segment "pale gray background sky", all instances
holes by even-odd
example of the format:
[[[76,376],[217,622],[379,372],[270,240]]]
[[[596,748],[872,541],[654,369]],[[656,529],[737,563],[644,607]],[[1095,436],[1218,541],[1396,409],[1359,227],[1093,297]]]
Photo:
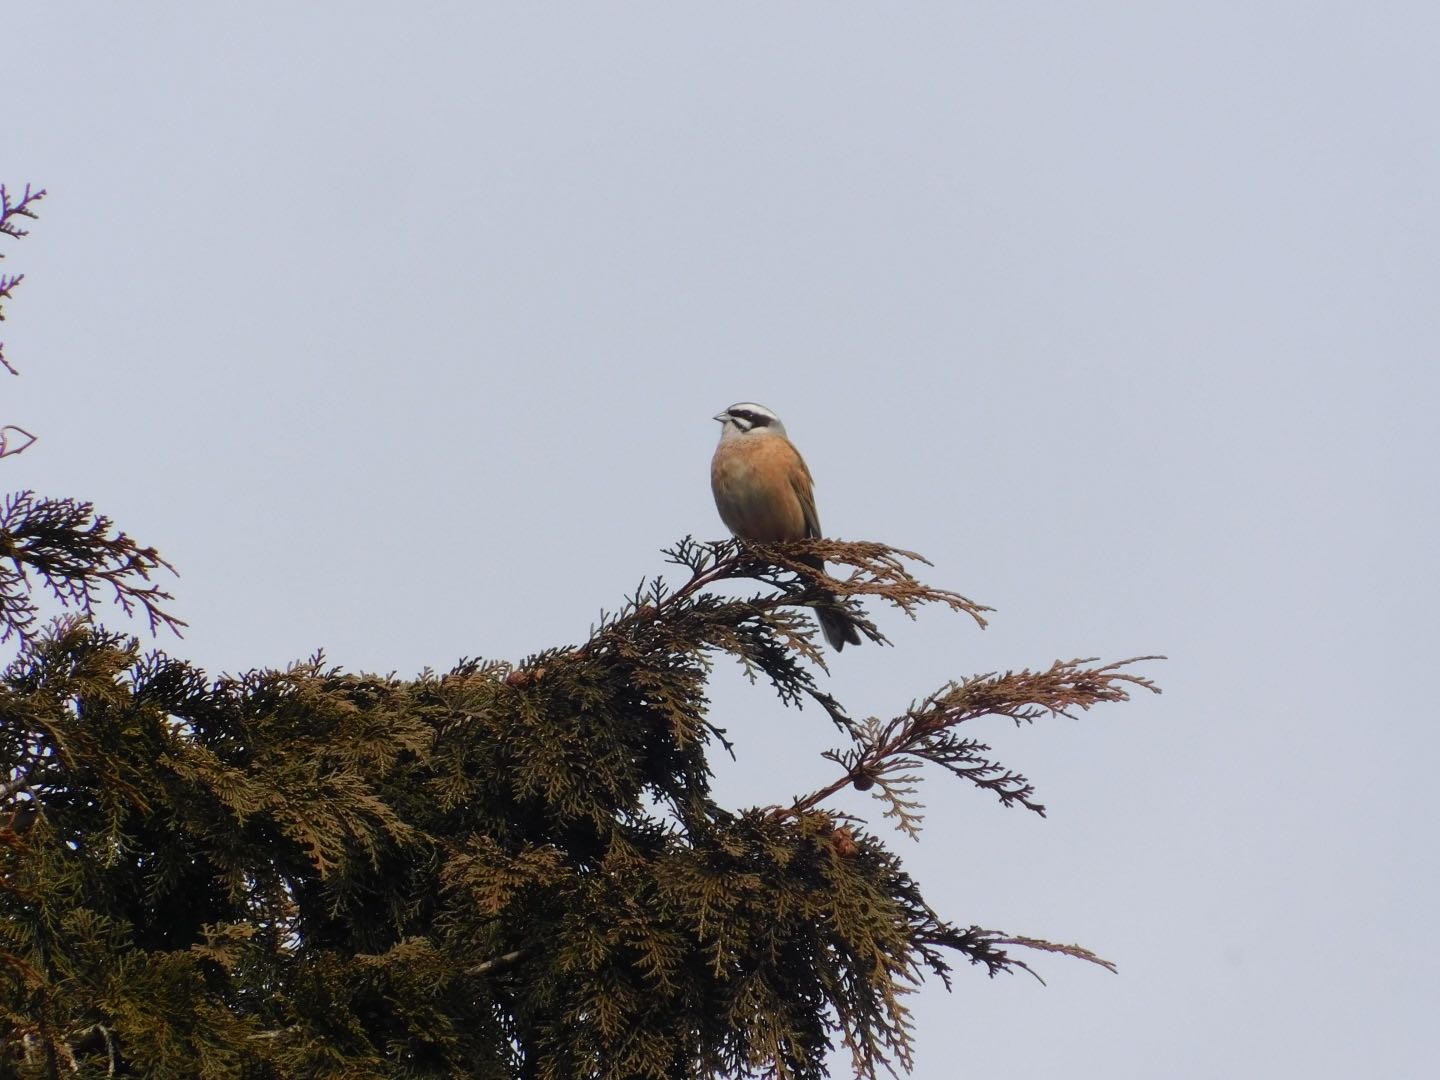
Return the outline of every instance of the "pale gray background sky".
[[[1434,3],[490,5],[5,5],[0,179],[51,189],[31,239],[5,246],[7,271],[27,273],[3,331],[22,378],[4,382],[3,414],[43,440],[3,466],[7,485],[87,498],[175,562],[187,639],[163,644],[217,672],[288,663],[322,646],[345,667],[409,673],[471,655],[511,658],[584,636],[594,616],[664,566],[657,550],[685,534],[720,535],[706,480],[718,409],[745,398],[775,407],[811,462],[828,531],[918,549],[937,564],[930,577],[1000,609],[987,633],[956,617],[882,618],[897,647],[845,652],[829,685],[856,712],[890,714],[951,676],[1080,656],[1165,652],[1165,696],[1023,731],[986,728],[1008,762],[1033,777],[1052,815],[1044,821],[934,775],[923,843],[893,840],[948,918],[1089,945],[1121,965],[1118,977],[1064,958],[1038,958],[1050,987],[961,970],[954,995],[930,984],[915,998],[920,1078],[1417,1077],[1432,1075],[1437,1045],[1435,770],[1436,357],[1440,343],[1440,9]],[[739,741],[740,764],[717,761],[720,792],[740,804],[781,801],[830,778],[831,727],[814,709],[793,715],[722,667],[713,716]]]

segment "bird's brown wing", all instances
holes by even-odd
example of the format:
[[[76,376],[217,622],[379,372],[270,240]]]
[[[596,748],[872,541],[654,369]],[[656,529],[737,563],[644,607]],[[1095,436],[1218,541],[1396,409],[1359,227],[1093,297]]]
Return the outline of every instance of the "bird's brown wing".
[[[812,477],[805,462],[799,452],[795,450],[795,462],[798,467],[792,470],[790,477],[792,489],[801,508],[804,519],[807,538],[820,538],[822,533],[814,498]]]
[[[807,538],[820,538],[822,534],[814,497],[812,477],[801,455],[795,450],[796,468],[792,469],[790,476],[792,490],[801,509]],[[819,571],[824,572],[824,562],[817,556],[810,556],[801,560]]]
[[[852,618],[843,608],[816,605],[815,614],[822,631],[830,645],[838,652],[847,644],[859,645],[861,641],[859,631]],[[814,497],[812,476],[797,450],[795,455],[798,466],[791,474],[791,485],[804,517],[807,538],[820,538],[822,534]],[[816,555],[802,560],[824,574],[825,562]],[[832,604],[836,598],[832,594],[827,594]]]

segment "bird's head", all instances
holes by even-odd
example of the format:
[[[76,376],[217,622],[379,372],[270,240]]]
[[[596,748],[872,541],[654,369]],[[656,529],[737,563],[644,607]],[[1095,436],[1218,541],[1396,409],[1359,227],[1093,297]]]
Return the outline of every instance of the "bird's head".
[[[776,414],[765,406],[751,402],[740,402],[713,417],[722,424],[721,440],[739,437],[753,433],[770,432],[785,435],[784,425]]]

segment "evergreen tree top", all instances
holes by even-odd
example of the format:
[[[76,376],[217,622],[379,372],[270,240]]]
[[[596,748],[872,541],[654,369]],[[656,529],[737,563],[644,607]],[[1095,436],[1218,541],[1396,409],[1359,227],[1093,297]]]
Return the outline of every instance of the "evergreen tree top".
[[[915,1043],[904,999],[929,973],[948,985],[957,959],[995,974],[1029,968],[1016,949],[1050,951],[1114,967],[1085,949],[963,924],[938,915],[882,837],[829,803],[845,787],[871,792],[902,834],[919,835],[921,774],[932,765],[1011,805],[1044,814],[1032,785],[969,733],[988,716],[1024,724],[1157,688],[1125,662],[1078,660],[949,682],[888,719],[855,720],[815,679],[824,662],[807,609],[838,603],[873,642],[885,641],[857,600],[883,601],[909,614],[935,603],[985,625],[984,606],[912,576],[916,555],[877,543],[810,540],[771,545],[683,541],[665,554],[689,575],[676,589],[656,577],[580,641],[513,663],[471,660],[409,680],[348,673],[317,656],[288,668],[217,678],[98,623],[106,603],[179,633],[169,593],[152,580],[171,566],[84,503],[18,492],[0,508],[0,638],[20,648],[0,679],[0,1075],[288,1078],[451,1077],[539,1080],[825,1076],[831,1050],[846,1047],[856,1076],[911,1068]],[[710,715],[706,687],[714,661],[730,657],[792,707],[816,702],[838,730],[831,783],[780,805],[726,808],[711,792],[709,754],[732,746]],[[0,186],[0,235],[18,238],[44,191],[14,199]],[[722,598],[707,587],[740,579],[757,583],[751,596]],[[28,431],[0,428],[0,457],[23,450]],[[42,624],[44,599],[69,608],[68,617]],[[839,578],[815,569],[823,560],[850,570]],[[0,303],[22,279],[0,276]]]
[[[919,831],[919,773],[934,764],[1003,801],[1044,813],[1031,785],[962,731],[988,715],[1024,723],[1154,688],[1126,665],[1075,661],[951,682],[888,720],[855,721],[814,680],[819,654],[805,609],[823,591],[890,602],[904,610],[939,602],[982,623],[984,609],[961,595],[923,585],[905,567],[914,557],[881,544],[814,541],[772,546],[684,541],[668,554],[690,577],[673,592],[658,578],[601,622],[587,641],[511,663],[470,661],[413,679],[348,674],[318,656],[290,668],[219,679],[78,617],[29,638],[0,692],[7,826],[0,830],[6,1035],[0,1058],[21,1075],[125,1071],[154,1076],[822,1077],[833,1046],[848,1047],[857,1076],[912,1065],[913,1040],[904,999],[928,972],[948,984],[956,957],[994,974],[1026,967],[1015,949],[1048,949],[1103,963],[1089,951],[950,922],[935,913],[882,837],[826,805],[846,785],[873,792],[900,830]],[[834,782],[783,805],[732,809],[714,801],[707,755],[729,744],[707,714],[706,677],[720,656],[734,657],[789,705],[818,701],[839,731]],[[760,583],[753,596],[724,599],[705,586],[742,578]],[[852,572],[822,579],[803,559],[815,554]]]

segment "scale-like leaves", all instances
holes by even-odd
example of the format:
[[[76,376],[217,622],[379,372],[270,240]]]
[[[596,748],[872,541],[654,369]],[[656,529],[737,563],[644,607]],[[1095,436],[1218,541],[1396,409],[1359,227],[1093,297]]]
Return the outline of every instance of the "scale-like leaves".
[[[1044,812],[1026,778],[1000,764],[969,729],[990,716],[1025,724],[1154,688],[1128,666],[1081,661],[954,682],[886,720],[854,720],[819,684],[823,663],[809,609],[818,603],[846,604],[872,642],[884,640],[859,603],[940,604],[984,625],[984,606],[911,577],[915,556],[874,543],[702,544],[686,539],[667,555],[691,575],[678,586],[650,581],[582,640],[513,663],[469,661],[410,680],[348,674],[317,656],[287,669],[217,678],[78,619],[20,632],[25,645],[0,688],[0,1066],[11,1072],[273,1077],[822,1077],[835,1050],[847,1050],[857,1076],[912,1066],[916,1046],[905,1000],[927,974],[948,982],[957,955],[991,974],[1026,968],[1014,950],[1044,950],[1102,962],[1082,948],[950,923],[934,912],[880,835],[827,804],[845,786],[873,790],[902,832],[918,833],[925,774],[948,772],[1010,804]],[[849,743],[831,752],[835,781],[783,806],[735,809],[715,801],[708,755],[744,740],[735,723],[717,727],[705,691],[712,664],[727,656],[790,706],[815,703]],[[71,552],[49,565],[57,581],[102,581],[115,551],[63,527],[46,540]],[[746,596],[720,596],[710,586],[746,580]],[[166,565],[152,552],[126,572]],[[833,576],[812,569],[815,555],[840,568]],[[13,551],[41,550],[13,532]]]

